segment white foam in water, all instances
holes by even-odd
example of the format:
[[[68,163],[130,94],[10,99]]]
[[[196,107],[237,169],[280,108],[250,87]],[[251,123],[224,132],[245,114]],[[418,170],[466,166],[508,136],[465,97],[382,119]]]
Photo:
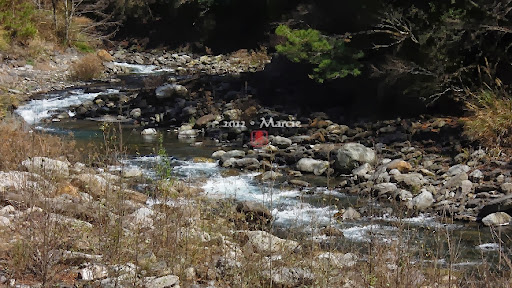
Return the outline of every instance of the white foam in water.
[[[299,202],[292,205],[283,206],[273,209],[272,213],[275,219],[276,224],[286,225],[298,227],[303,226],[311,226],[307,228],[312,229],[311,223],[317,226],[327,226],[335,223],[335,220],[332,216],[338,211],[333,207],[315,207],[308,203],[303,203]]]
[[[178,165],[174,169],[179,176],[190,177],[197,177],[204,176],[211,177],[219,173],[218,163],[208,163],[198,162],[184,161],[176,160]]]
[[[92,100],[101,94],[107,94],[120,92],[118,90],[110,89],[102,93],[83,93],[83,90],[76,90],[70,91],[70,95],[48,94],[48,99],[42,99],[32,100],[17,109],[15,113],[21,116],[28,124],[34,124],[51,117],[55,114],[57,110],[62,110],[74,105],[78,105],[88,100]]]
[[[364,226],[356,226],[349,228],[343,229],[342,231],[345,237],[353,241],[360,242],[370,242],[372,235],[384,242],[390,242],[392,237],[391,238],[390,232],[398,230],[397,228],[389,226],[383,226],[376,224]]]
[[[172,72],[175,70],[168,68],[159,68],[158,66],[152,65],[145,65],[133,64],[117,62],[113,62],[114,66],[124,67],[129,69],[131,73],[142,74],[147,74],[161,72]]]

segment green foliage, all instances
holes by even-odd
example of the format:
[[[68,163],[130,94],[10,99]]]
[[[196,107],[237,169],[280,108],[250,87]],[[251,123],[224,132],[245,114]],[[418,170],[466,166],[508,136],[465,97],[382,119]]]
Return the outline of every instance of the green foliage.
[[[299,29],[292,29],[284,25],[280,25],[275,32],[278,35],[286,38],[286,43],[282,44],[276,46],[276,50],[294,62],[308,62],[315,66],[310,77],[319,82],[323,82],[327,80],[345,77],[349,75],[357,76],[361,74],[360,65],[357,60],[363,57],[363,53],[354,51],[345,46],[345,39],[340,39],[333,37],[328,37],[321,34],[319,30],[309,29],[305,30]]]
[[[84,53],[91,53],[95,51],[96,50],[87,43],[85,42],[74,42],[73,45],[80,51]]]
[[[38,32],[36,27],[32,20],[35,10],[34,5],[28,1],[20,1],[0,0],[0,23],[8,33],[9,36],[13,39],[26,40],[33,38]]]

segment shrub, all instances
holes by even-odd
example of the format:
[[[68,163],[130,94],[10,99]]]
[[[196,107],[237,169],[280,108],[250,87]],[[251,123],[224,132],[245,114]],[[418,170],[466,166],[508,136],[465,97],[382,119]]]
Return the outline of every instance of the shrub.
[[[0,24],[7,30],[10,37],[14,39],[18,39],[24,41],[33,38],[37,33],[37,29],[35,25],[32,20],[35,10],[34,6],[31,2],[27,2],[23,1],[21,3],[16,1],[12,1],[0,0]]]
[[[478,104],[468,104],[475,114],[464,121],[465,135],[474,141],[478,141],[489,147],[495,146],[502,147],[512,147],[512,99],[507,95],[500,95],[496,92],[489,90],[483,90],[477,96]]]
[[[73,80],[85,80],[85,81],[100,77],[104,69],[101,59],[94,54],[87,54],[86,56],[82,57],[79,61],[70,66],[71,72],[70,70],[70,75]]]
[[[279,36],[285,37],[286,42],[276,46],[276,50],[294,62],[308,62],[315,66],[310,78],[314,79],[319,82],[323,82],[330,79],[343,78],[349,75],[357,76],[362,73],[359,69],[361,64],[356,61],[363,57],[363,53],[354,51],[345,46],[345,39],[340,39],[323,35],[318,30],[310,29],[305,30],[297,29],[291,29],[287,26],[281,24],[274,32]]]
[[[16,169],[20,163],[30,157],[40,156],[54,158],[64,156],[70,160],[78,157],[74,148],[76,143],[73,141],[67,141],[59,137],[37,132],[29,132],[29,128],[16,118],[10,117],[6,117],[0,121],[0,156],[0,170],[5,171],[11,169]]]

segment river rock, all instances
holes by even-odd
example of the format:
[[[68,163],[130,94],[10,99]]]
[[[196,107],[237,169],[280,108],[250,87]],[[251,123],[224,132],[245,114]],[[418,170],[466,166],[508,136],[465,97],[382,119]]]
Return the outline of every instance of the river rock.
[[[206,127],[208,123],[209,123],[216,120],[217,118],[217,116],[212,114],[208,114],[203,116],[196,120],[195,125],[199,127],[200,128]]]
[[[352,207],[348,207],[343,213],[341,218],[344,220],[357,220],[361,218],[361,216],[359,212],[353,208]]]
[[[403,160],[399,159],[395,159],[387,164],[386,166],[388,170],[391,170],[396,169],[400,172],[403,173],[407,173],[411,171],[412,169],[412,165],[409,163]]]
[[[242,111],[239,109],[232,109],[224,111],[223,115],[225,119],[229,121],[232,120],[239,120],[242,114]]]
[[[130,111],[130,115],[131,117],[136,119],[141,117],[142,113],[141,108],[135,108]]]
[[[258,253],[264,255],[271,255],[291,252],[298,248],[299,246],[298,242],[292,240],[288,240],[282,239],[264,231],[240,231],[238,236],[241,237],[242,246],[243,250],[249,252]]]
[[[447,181],[443,187],[443,188],[447,189],[451,189],[461,187],[463,182],[463,181],[468,180],[468,175],[464,172],[461,173],[456,175],[451,178]]]
[[[448,172],[447,170],[447,175],[450,176],[454,176],[458,175],[462,173],[467,173],[470,169],[471,168],[467,165],[462,164],[458,164],[449,168]]]
[[[398,188],[396,184],[392,183],[382,183],[374,185],[373,190],[377,193],[373,193],[376,194],[378,196],[388,195],[388,196],[393,194]]]
[[[502,192],[506,194],[511,194],[512,192],[512,183],[502,183],[500,187]]]
[[[226,155],[226,151],[222,150],[218,150],[218,151],[213,152],[211,156],[214,159],[221,159],[221,158],[225,153]]]
[[[422,187],[426,182],[422,174],[418,173],[410,173],[406,174],[394,175],[393,178],[400,184],[410,189],[418,189]]]
[[[187,130],[179,130],[178,133],[178,138],[182,139],[191,138],[195,138],[199,135],[199,131],[195,129],[191,129]]]
[[[413,198],[410,203],[410,209],[415,209],[419,211],[423,211],[432,206],[434,202],[434,198],[431,192],[424,190],[420,193],[420,194]]]
[[[179,277],[174,275],[166,275],[168,276],[158,277],[159,278],[149,277],[145,278],[145,286],[143,287],[150,288],[178,288],[180,287],[179,282]]]
[[[274,145],[280,148],[286,148],[290,146],[292,144],[292,140],[289,139],[285,137],[279,136],[270,136],[270,142]]]
[[[77,274],[78,274],[78,279],[86,281],[91,281],[99,279],[101,279],[108,276],[108,268],[104,265],[88,263],[89,264],[86,264],[84,268],[80,269]]]
[[[104,62],[110,62],[114,60],[114,57],[109,53],[105,50],[103,49],[99,49],[96,54],[99,59]]]
[[[250,167],[259,168],[260,164],[258,160],[254,158],[244,158],[236,160],[235,165],[239,167],[246,168]]]
[[[157,99],[166,99],[174,97],[179,97],[184,98],[188,95],[188,91],[186,87],[178,84],[167,84],[156,88],[155,93]]]
[[[304,187],[309,187],[312,185],[309,182],[297,179],[292,179],[288,181],[290,182],[289,183],[295,186]]]
[[[141,133],[141,135],[146,136],[152,136],[157,135],[157,133],[156,129],[152,128],[148,128],[144,129]]]
[[[33,157],[35,158],[28,159],[22,162],[22,164],[29,172],[38,174],[54,176],[59,177],[65,177],[69,176],[69,163],[62,161],[52,159],[45,157]]]
[[[269,209],[259,203],[255,202],[248,201],[244,201],[237,204],[236,210],[240,213],[244,213],[246,222],[261,225],[265,225],[271,221],[273,217]]]
[[[471,181],[478,182],[479,182],[484,179],[484,173],[481,171],[477,169],[473,170],[469,175],[469,179],[471,179]]]
[[[270,271],[263,271],[263,275],[271,278],[273,284],[277,287],[302,287],[312,285],[315,279],[315,275],[307,269],[296,267],[289,268],[287,267],[281,267],[273,269],[271,274]]]
[[[341,269],[346,267],[350,267],[354,266],[357,262],[358,256],[352,253],[329,252],[323,252],[315,257],[315,260],[324,267],[328,266],[335,267]]]
[[[327,226],[329,227],[324,227],[324,228],[320,230],[320,233],[327,236],[343,237],[344,236],[343,232],[339,229],[335,227],[331,226]]]
[[[244,151],[240,150],[230,150],[220,156],[222,161],[223,162],[231,158],[241,158],[245,157],[246,153]],[[213,155],[212,156],[212,158],[215,158]]]
[[[297,169],[303,172],[308,172],[313,173],[316,175],[320,175],[324,173],[329,167],[329,162],[327,161],[323,161],[310,158],[301,158],[297,163]]]
[[[352,170],[352,174],[358,177],[358,178],[367,179],[371,177],[372,176],[368,174],[372,169],[371,165],[367,163],[365,163],[360,166]]]
[[[122,176],[126,178],[133,178],[142,177],[143,173],[142,169],[141,169],[137,167],[128,167],[122,170]]]
[[[482,219],[482,223],[487,226],[494,226],[509,225],[512,219],[512,217],[508,214],[504,212],[497,212],[488,215]]]
[[[275,180],[279,177],[284,176],[281,173],[273,171],[267,171],[261,174],[261,180],[265,181],[270,180]]]
[[[347,143],[340,148],[337,153],[336,162],[338,169],[343,172],[347,172],[351,171],[355,168],[364,163],[374,163],[376,160],[376,155],[374,150],[363,145],[358,143]]]

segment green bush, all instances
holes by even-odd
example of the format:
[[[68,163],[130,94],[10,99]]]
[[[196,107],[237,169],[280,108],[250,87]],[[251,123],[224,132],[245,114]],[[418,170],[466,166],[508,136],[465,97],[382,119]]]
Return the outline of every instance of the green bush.
[[[323,82],[330,79],[343,78],[349,75],[358,76],[362,72],[358,69],[362,66],[357,60],[363,57],[363,53],[354,51],[345,46],[345,39],[324,36],[318,30],[310,29],[305,30],[297,29],[292,29],[284,25],[280,25],[275,32],[278,36],[285,37],[286,42],[276,46],[276,50],[294,62],[308,62],[315,66],[310,77],[319,82]]]
[[[19,1],[0,0],[0,23],[8,33],[8,34],[12,39],[25,40],[33,38],[38,32],[36,27],[32,20],[35,12],[35,7],[31,2]]]

